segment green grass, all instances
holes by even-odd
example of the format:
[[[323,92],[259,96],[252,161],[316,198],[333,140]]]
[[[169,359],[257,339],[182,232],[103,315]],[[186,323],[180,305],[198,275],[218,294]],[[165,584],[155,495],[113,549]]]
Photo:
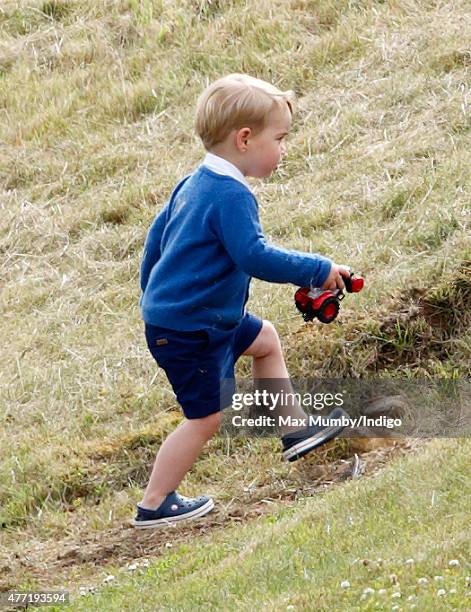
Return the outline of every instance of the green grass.
[[[251,610],[256,609],[279,610],[363,610],[390,609],[395,603],[408,610],[414,602],[418,610],[466,610],[471,604],[469,522],[467,500],[471,494],[469,442],[448,440],[432,443],[419,455],[400,460],[372,478],[353,482],[258,521],[255,525],[229,529],[217,536],[179,546],[175,552],[167,553],[133,578],[125,573],[116,573],[117,586],[104,587],[98,595],[77,600],[72,608],[76,610],[106,609],[111,610],[181,610],[200,609]],[[350,588],[340,588],[345,579],[350,583]],[[438,589],[445,589],[447,595],[437,596]],[[427,578],[427,584],[419,584],[419,578]],[[373,593],[364,595],[364,589],[374,589]],[[459,566],[450,565],[450,560],[458,560]]]
[[[276,324],[292,376],[392,376],[457,378],[468,375],[471,368],[469,198],[471,172],[469,88],[471,13],[467,2],[286,0],[70,1],[2,1],[0,11],[0,306],[3,349],[0,355],[0,568],[34,549],[93,533],[99,538],[130,517],[158,445],[181,418],[168,384],[146,350],[138,308],[140,255],[148,227],[178,181],[199,163],[204,152],[193,131],[194,103],[207,81],[232,71],[244,71],[298,92],[298,106],[287,157],[278,173],[265,182],[253,181],[266,235],[281,246],[322,253],[366,275],[366,291],[344,300],[338,322],[330,326],[304,325],[293,306],[294,287],[253,281],[249,309]],[[226,504],[254,481],[278,494],[281,481],[298,487],[297,477],[278,461],[274,440],[228,445],[215,439],[181,487],[190,494],[207,489]],[[14,571],[0,574],[0,585],[40,580],[33,570],[15,565]],[[241,359],[237,373],[247,376],[251,363]],[[244,460],[251,452],[257,461]]]

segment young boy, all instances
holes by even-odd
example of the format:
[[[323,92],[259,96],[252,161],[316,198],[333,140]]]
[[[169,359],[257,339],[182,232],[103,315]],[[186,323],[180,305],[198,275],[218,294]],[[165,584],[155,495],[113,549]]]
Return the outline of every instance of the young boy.
[[[275,171],[286,150],[285,139],[291,128],[293,94],[246,75],[233,74],[215,81],[202,94],[197,103],[196,129],[208,153],[201,166],[177,185],[168,202],[154,221],[147,236],[141,270],[141,308],[149,351],[166,373],[186,418],[166,439],[158,452],[149,482],[133,523],[137,528],[151,528],[204,515],[214,507],[214,501],[207,496],[187,498],[177,494],[176,489],[197,458],[204,445],[218,430],[221,418],[220,380],[234,378],[234,364],[241,355],[252,355],[254,379],[282,379],[289,386],[289,380],[277,332],[270,322],[261,320],[245,311],[251,276],[267,281],[331,289],[344,288],[342,277],[350,274],[347,266],[339,266],[322,256],[283,249],[267,244],[259,222],[257,202],[245,177],[266,177]],[[292,462],[339,434],[342,427],[307,427],[282,430],[283,457]],[[306,417],[300,405],[289,406],[289,415],[296,417]],[[337,408],[328,416],[335,419],[346,413]]]

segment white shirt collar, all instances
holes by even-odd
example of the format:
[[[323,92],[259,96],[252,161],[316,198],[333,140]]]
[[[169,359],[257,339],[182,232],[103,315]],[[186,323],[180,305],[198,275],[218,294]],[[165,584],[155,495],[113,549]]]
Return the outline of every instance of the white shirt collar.
[[[218,174],[229,176],[240,182],[252,192],[252,189],[242,173],[236,166],[224,158],[209,152],[207,152],[202,164],[210,170]]]

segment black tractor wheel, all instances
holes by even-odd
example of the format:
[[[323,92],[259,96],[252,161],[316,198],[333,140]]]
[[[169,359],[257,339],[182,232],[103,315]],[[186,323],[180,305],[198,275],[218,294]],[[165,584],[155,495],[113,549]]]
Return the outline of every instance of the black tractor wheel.
[[[339,310],[339,303],[337,299],[332,297],[325,300],[321,307],[319,309],[317,313],[317,318],[322,322],[327,324],[332,322],[337,317]]]

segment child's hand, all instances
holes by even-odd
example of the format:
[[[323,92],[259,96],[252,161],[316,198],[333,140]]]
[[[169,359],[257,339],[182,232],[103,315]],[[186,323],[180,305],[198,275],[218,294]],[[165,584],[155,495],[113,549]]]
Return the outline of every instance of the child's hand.
[[[328,277],[322,286],[322,289],[326,289],[334,291],[338,288],[342,290],[346,288],[342,277],[344,276],[349,277],[351,272],[350,267],[343,265],[338,265],[333,263]]]

